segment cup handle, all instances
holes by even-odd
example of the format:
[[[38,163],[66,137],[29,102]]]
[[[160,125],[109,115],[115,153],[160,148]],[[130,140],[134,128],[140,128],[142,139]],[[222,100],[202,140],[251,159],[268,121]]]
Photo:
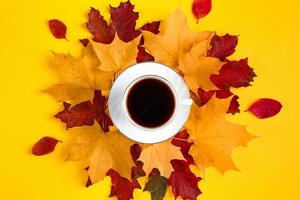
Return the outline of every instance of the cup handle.
[[[192,105],[193,101],[192,99],[183,99],[179,101],[179,105],[189,106]]]

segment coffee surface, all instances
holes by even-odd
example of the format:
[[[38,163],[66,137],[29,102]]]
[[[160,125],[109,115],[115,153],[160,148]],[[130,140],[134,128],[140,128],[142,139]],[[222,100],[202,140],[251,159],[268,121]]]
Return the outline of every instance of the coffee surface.
[[[160,126],[164,124],[172,117],[175,107],[175,99],[174,95],[172,91],[167,84],[160,80],[153,78],[147,78],[136,82],[130,89],[126,101],[128,113],[133,121],[141,126],[148,128],[155,128]]]

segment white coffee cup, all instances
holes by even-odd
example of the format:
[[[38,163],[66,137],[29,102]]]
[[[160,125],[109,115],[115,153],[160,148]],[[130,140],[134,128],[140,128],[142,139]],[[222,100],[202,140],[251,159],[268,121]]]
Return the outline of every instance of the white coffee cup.
[[[110,92],[108,105],[111,118],[114,124],[120,131],[123,134],[127,137],[135,141],[142,143],[157,143],[168,139],[175,135],[183,126],[189,116],[190,108],[192,101],[188,89],[180,75],[170,68],[161,64],[153,62],[146,62],[131,66],[119,75],[115,81]],[[143,79],[147,79],[148,78],[153,78],[161,81],[168,85],[174,96],[175,100],[175,108],[173,113],[167,122],[160,126],[153,128],[144,127],[138,124],[132,119],[128,113],[127,104],[126,102],[128,93],[133,85]]]

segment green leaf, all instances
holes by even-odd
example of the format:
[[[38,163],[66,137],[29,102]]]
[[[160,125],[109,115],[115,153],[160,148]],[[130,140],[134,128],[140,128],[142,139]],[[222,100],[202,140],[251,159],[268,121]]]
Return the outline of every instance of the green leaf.
[[[151,199],[154,200],[163,200],[163,198],[165,195],[167,187],[167,178],[159,175],[161,174],[156,174],[156,175],[149,177],[149,179],[145,186],[144,191],[149,191],[151,194]]]

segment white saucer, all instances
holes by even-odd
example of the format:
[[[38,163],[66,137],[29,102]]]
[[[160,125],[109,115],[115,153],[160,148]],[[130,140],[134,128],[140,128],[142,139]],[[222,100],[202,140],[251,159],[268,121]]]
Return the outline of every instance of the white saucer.
[[[144,143],[157,143],[168,139],[175,135],[182,127],[188,118],[192,101],[188,89],[180,75],[170,68],[161,64],[153,62],[146,62],[131,66],[122,73],[115,81],[110,92],[108,105],[111,118],[114,124],[119,130],[123,134],[127,137],[137,142]],[[134,123],[128,116],[126,109],[125,95],[127,90],[131,83],[144,76],[155,76],[168,82],[172,87],[176,97],[176,107],[173,116],[169,122],[157,128],[144,128]]]

